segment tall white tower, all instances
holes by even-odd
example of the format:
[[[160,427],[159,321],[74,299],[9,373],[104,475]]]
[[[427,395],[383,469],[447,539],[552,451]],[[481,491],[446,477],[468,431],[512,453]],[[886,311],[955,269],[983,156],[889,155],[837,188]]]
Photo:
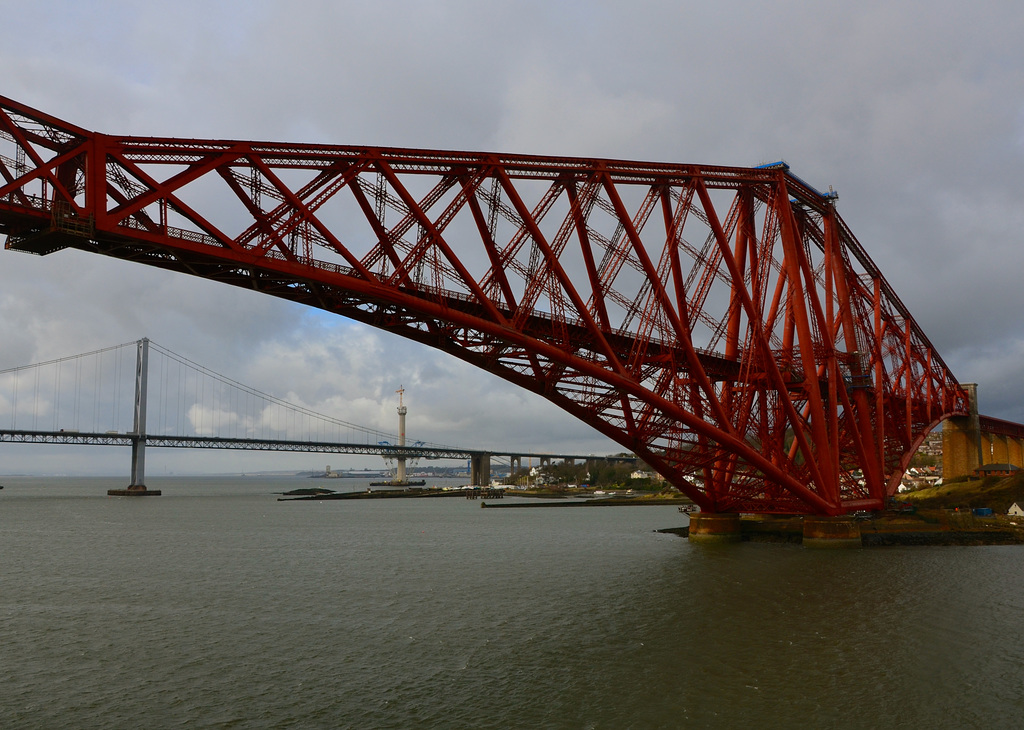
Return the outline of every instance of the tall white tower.
[[[404,387],[400,385],[400,388],[396,391],[401,399],[397,410],[399,418],[399,446],[404,447],[406,443],[405,432],[405,422],[407,410],[403,402]],[[406,474],[406,459],[404,455],[400,455],[397,460],[397,464],[396,483],[403,484],[407,481]]]

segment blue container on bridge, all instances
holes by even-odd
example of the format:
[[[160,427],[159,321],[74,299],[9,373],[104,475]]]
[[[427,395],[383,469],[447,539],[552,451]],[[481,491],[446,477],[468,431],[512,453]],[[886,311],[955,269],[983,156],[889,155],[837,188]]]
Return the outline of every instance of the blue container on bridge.
[[[976,516],[992,516],[994,511],[990,508],[972,508],[972,514]]]

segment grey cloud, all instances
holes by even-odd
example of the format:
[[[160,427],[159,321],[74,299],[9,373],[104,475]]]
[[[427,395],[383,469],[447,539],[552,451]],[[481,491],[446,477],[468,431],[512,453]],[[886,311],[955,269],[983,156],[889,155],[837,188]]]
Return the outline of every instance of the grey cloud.
[[[745,165],[785,158],[810,184],[840,191],[839,210],[961,380],[979,382],[983,408],[993,416],[1024,418],[1024,359],[1008,356],[1024,346],[1021,227],[1024,60],[1019,51],[1024,18],[1014,2],[932,3],[927,12],[912,2],[821,3],[561,2],[438,2],[91,3],[61,14],[33,4],[5,8],[4,94],[91,129],[116,133],[480,149]],[[340,416],[390,430],[395,387],[409,387],[410,424],[431,440],[461,444],[469,434],[535,448],[559,441],[590,453],[618,448],[550,405],[439,353],[261,295],[69,251],[40,259],[0,251],[0,368],[149,336],[177,352],[269,392],[336,409]],[[201,455],[189,459],[205,465],[250,463],[249,458]],[[100,462],[123,468],[117,455]]]

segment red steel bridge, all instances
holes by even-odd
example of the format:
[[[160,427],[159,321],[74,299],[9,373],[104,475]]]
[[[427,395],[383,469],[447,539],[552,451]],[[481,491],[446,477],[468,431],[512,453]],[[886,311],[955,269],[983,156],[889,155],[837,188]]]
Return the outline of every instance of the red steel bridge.
[[[437,348],[546,398],[632,451],[707,511],[835,515],[884,507],[924,437],[946,417],[968,415],[968,396],[836,210],[836,194],[819,192],[795,176],[784,163],[751,168],[370,147],[116,136],[92,132],[0,96],[0,227],[8,249],[48,255],[69,247],[207,278],[317,307]]]

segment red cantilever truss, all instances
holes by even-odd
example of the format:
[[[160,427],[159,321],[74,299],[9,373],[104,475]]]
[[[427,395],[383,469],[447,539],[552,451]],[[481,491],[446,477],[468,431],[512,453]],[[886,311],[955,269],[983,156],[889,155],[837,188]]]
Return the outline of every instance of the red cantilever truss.
[[[91,133],[0,96],[0,227],[9,248],[45,255],[70,246],[253,289],[337,313],[449,352],[550,400],[640,456],[707,511],[836,514],[884,505],[924,436],[945,416],[967,412],[967,396],[837,213],[834,194],[821,194],[790,174],[786,165],[741,168],[361,147],[108,136]]]

